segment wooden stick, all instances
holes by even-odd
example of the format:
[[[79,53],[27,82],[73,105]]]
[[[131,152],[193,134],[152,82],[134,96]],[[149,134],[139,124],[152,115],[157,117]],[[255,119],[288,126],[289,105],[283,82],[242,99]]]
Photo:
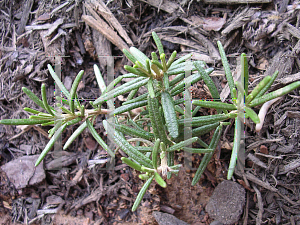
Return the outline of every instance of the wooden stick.
[[[132,46],[133,44],[132,40],[130,38],[119,22],[111,12],[107,6],[103,3],[103,1],[90,0],[91,4],[94,6],[93,8],[100,13],[103,18],[113,27],[117,30],[121,37],[126,41],[128,45]]]
[[[24,32],[25,27],[28,20],[29,16],[34,0],[30,0],[26,2],[25,3],[24,10],[22,15],[20,24],[17,30],[17,34],[20,35]]]
[[[91,16],[85,15],[83,15],[82,18],[89,26],[97,30],[101,33],[111,42],[115,45],[121,50],[126,49],[129,51],[129,48],[125,42],[119,37],[117,33],[113,31],[109,25],[104,21],[101,18],[95,19]]]

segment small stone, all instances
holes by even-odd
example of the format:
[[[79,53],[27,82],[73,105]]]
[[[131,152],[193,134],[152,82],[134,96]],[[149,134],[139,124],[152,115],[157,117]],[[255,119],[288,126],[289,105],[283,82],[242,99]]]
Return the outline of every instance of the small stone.
[[[161,225],[188,225],[187,223],[183,221],[178,219],[174,216],[166,213],[162,213],[157,211],[153,211],[152,214],[155,218],[158,224]]]
[[[26,156],[20,157],[7,163],[0,168],[6,173],[6,174],[9,180],[15,185],[16,189],[19,189],[24,188],[29,185],[33,185],[39,183],[45,179],[45,172],[43,168],[43,163],[39,163],[41,164],[35,168],[35,163],[40,155],[34,155],[32,156]]]
[[[207,211],[210,217],[224,224],[232,224],[236,223],[239,219],[243,211],[243,207],[245,203],[245,189],[240,185],[234,182],[225,180],[216,187],[206,207],[206,211]]]

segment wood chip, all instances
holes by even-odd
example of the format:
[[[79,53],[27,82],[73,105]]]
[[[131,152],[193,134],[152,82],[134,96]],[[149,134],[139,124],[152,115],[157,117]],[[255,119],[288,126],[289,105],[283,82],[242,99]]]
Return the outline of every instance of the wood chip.
[[[112,30],[112,29],[105,21],[100,18],[97,18],[97,20],[91,16],[85,15],[83,15],[82,18],[88,25],[97,30],[101,33],[111,42],[115,45],[121,50],[125,49],[129,50],[129,48],[125,42],[120,38],[116,32]]]
[[[111,12],[107,6],[103,3],[103,1],[90,0],[90,2],[94,7],[101,15],[109,24],[117,30],[120,35],[127,43],[127,44],[132,46],[133,44],[132,40],[130,38],[127,33],[119,22]]]
[[[164,0],[162,4],[160,4],[161,2],[161,0],[139,0],[160,9],[169,13],[170,14],[174,13],[179,7],[179,5],[173,2]]]
[[[277,79],[276,81],[282,84],[288,84],[293,82],[300,81],[300,72],[298,72],[298,73],[290,75],[286,77],[281,79]]]
[[[232,31],[236,29],[241,27],[251,20],[251,16],[257,11],[257,9],[246,7],[245,8],[241,13],[240,13],[234,17],[230,23],[221,33],[225,36],[227,35]]]
[[[28,20],[29,16],[34,0],[30,0],[28,1],[24,1],[25,5],[23,9],[23,11],[20,24],[17,30],[17,34],[20,35],[24,32],[24,29]]]
[[[279,175],[285,174],[299,167],[300,167],[300,159],[296,159],[298,160],[295,160],[286,165],[281,169],[283,170],[279,172]]]
[[[52,35],[53,32],[62,24],[63,24],[64,21],[63,18],[61,18],[57,19],[52,25],[51,23],[51,26],[48,31],[44,36],[44,37],[48,37],[48,36]]]

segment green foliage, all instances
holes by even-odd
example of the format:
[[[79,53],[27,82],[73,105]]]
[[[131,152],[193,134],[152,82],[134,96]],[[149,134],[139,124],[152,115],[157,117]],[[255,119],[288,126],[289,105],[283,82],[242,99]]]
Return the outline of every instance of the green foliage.
[[[56,104],[57,108],[50,106],[47,100],[45,84],[41,86],[42,101],[24,86],[23,90],[44,112],[25,107],[24,110],[32,114],[28,119],[10,119],[1,120],[0,124],[11,125],[32,125],[37,124],[53,126],[48,132],[51,138],[36,162],[36,166],[42,161],[67,126],[71,126],[75,124],[80,124],[64,145],[63,149],[67,149],[70,145],[87,127],[95,139],[107,152],[110,157],[115,157],[115,150],[111,150],[92,125],[99,114],[108,114],[116,118],[115,122],[103,120],[103,125],[109,137],[127,154],[128,158],[122,157],[123,162],[134,169],[140,172],[139,178],[146,181],[138,195],[131,211],[136,210],[148,188],[154,180],[163,188],[167,186],[165,179],[170,179],[172,174],[177,175],[182,165],[174,165],[174,151],[184,151],[197,154],[205,154],[192,181],[192,186],[197,183],[214,153],[222,133],[222,127],[231,124],[223,121],[231,119],[235,121],[234,143],[227,178],[231,179],[234,171],[239,150],[242,131],[240,126],[245,118],[249,118],[255,123],[259,123],[260,119],[252,108],[289,92],[300,86],[299,81],[275,91],[265,94],[278,75],[278,71],[271,77],[265,77],[248,95],[248,65],[245,53],[241,55],[242,80],[246,79],[244,83],[234,81],[224,50],[220,42],[218,44],[222,61],[230,90],[232,103],[222,103],[216,87],[209,75],[214,69],[206,67],[206,63],[199,61],[194,61],[191,67],[193,73],[185,80],[185,62],[193,55],[189,54],[176,60],[176,51],[167,59],[163,46],[157,34],[153,31],[152,35],[159,54],[152,52],[150,59],[135,47],[131,47],[130,51],[124,50],[124,54],[134,65],[123,67],[130,73],[118,77],[112,82],[106,86],[98,66],[94,66],[95,76],[101,92],[101,96],[91,103],[93,109],[87,109],[79,103],[77,89],[78,85],[85,72],[81,70],[76,77],[69,93],[52,68],[48,65],[49,72],[66,98],[60,97],[56,98],[61,102]],[[191,119],[187,121],[185,109],[181,104],[185,103],[183,97],[186,83],[194,84],[202,79],[209,89],[214,101],[195,100],[191,102],[195,106],[191,114]],[[129,93],[127,100],[122,105],[114,110],[113,97]],[[205,116],[197,116],[200,107],[215,108],[218,114]],[[191,138],[184,140],[183,125],[191,124],[192,129]],[[199,136],[215,130],[209,145],[201,140]],[[143,86],[147,88],[149,92],[134,98],[138,90]],[[134,79],[114,88],[124,78],[130,78]],[[132,117],[132,110],[140,108],[142,110],[139,114]],[[204,148],[194,148],[190,146],[196,142]],[[103,108],[103,103],[107,103],[108,109]],[[174,79],[170,79],[171,75],[175,75]],[[62,114],[57,113],[62,110]],[[127,139],[129,135],[132,139]],[[135,144],[130,144],[134,140]],[[119,118],[123,118],[122,122]]]

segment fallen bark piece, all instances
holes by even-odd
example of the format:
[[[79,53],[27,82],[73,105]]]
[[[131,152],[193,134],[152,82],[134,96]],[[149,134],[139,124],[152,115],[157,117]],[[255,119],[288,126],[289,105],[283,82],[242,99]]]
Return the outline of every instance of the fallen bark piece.
[[[20,157],[7,163],[0,168],[6,173],[6,174],[9,180],[15,185],[16,189],[19,189],[24,188],[29,185],[34,185],[38,183],[39,183],[45,179],[45,173],[42,162],[39,166],[35,167],[35,163],[39,156],[40,155],[34,155],[32,156],[26,156]]]
[[[206,207],[206,211],[207,211],[210,217],[225,224],[232,224],[236,223],[239,219],[243,211],[243,207],[245,203],[245,195],[246,193],[244,188],[240,185],[234,182],[225,180],[216,187]]]
[[[99,21],[99,17],[97,20],[92,17],[93,16],[83,15],[82,18],[89,26],[97,30],[101,33],[111,42],[115,45],[121,50],[125,49],[129,50],[129,48],[125,42],[119,37],[117,33],[110,28],[108,24],[106,24],[101,18]]]
[[[252,8],[246,7],[242,12],[235,16],[231,22],[221,33],[224,37],[232,31],[236,29],[241,27],[251,20],[252,15],[258,10],[254,8]]]
[[[62,23],[63,25],[63,20],[64,19],[60,18],[58,19],[52,24],[51,25],[51,26],[48,31],[47,34],[44,35],[44,37],[49,37]]]
[[[21,21],[19,26],[17,30],[17,34],[20,35],[24,32],[25,27],[29,17],[31,9],[33,5],[34,0],[28,0],[30,1],[25,1],[24,12],[23,10]]]
[[[167,12],[171,14],[177,9],[178,9],[179,5],[170,1],[168,1],[164,0],[162,4],[161,5],[161,0],[139,0],[153,6],[157,8]]]
[[[94,6],[104,19],[116,29],[122,38],[126,41],[128,45],[132,46],[133,44],[132,40],[130,38],[119,22],[111,12],[107,6],[103,3],[103,1],[90,0],[91,4]]]

